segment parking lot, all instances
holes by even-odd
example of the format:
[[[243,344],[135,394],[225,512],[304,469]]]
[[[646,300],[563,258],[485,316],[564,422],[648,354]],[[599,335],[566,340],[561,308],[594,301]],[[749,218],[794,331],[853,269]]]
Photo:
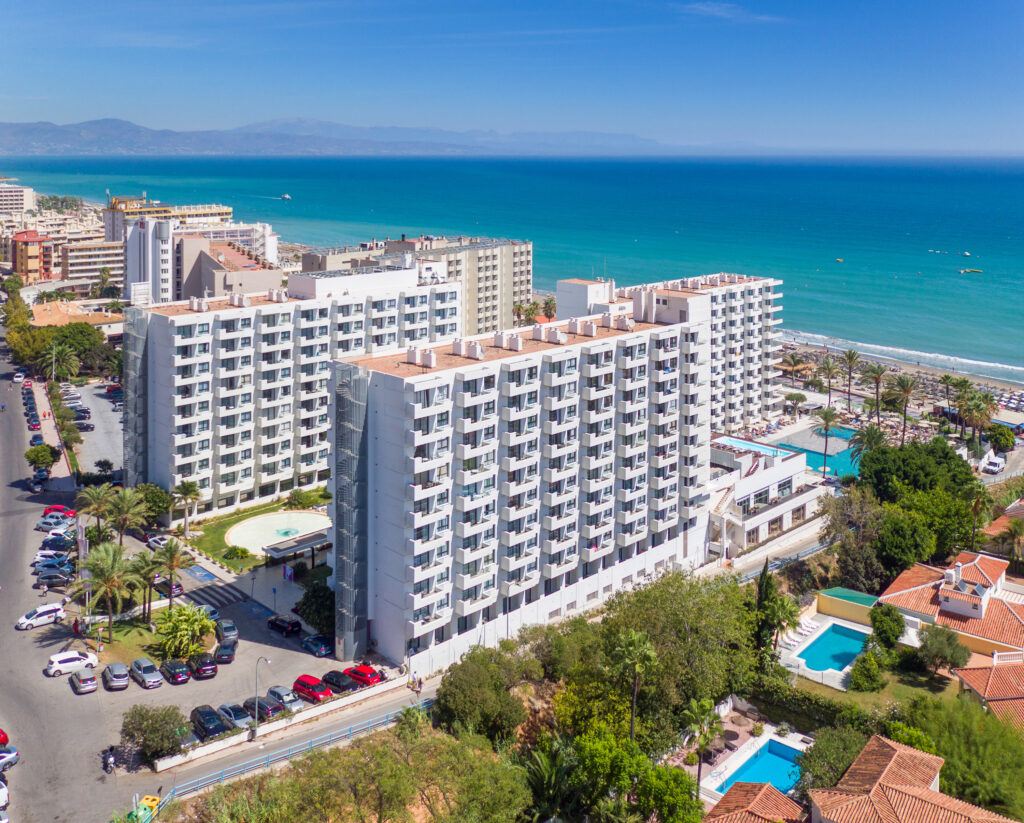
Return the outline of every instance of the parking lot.
[[[81,387],[80,391],[84,405],[91,410],[92,415],[88,422],[96,426],[93,432],[82,432],[83,443],[78,447],[78,457],[80,466],[83,471],[96,472],[96,460],[105,459],[112,461],[114,470],[123,469],[123,422],[122,413],[113,409],[114,401],[110,400],[106,390],[106,384],[96,383]]]

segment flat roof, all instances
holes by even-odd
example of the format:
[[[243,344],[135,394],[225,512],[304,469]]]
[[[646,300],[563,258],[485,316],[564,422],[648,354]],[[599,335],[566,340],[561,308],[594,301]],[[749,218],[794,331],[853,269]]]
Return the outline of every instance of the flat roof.
[[[123,322],[123,316],[119,313],[110,313],[90,311],[86,311],[72,302],[55,301],[47,303],[36,304],[31,307],[33,318],[30,325],[37,327],[63,326],[73,323],[85,323],[96,326]]]
[[[227,242],[216,241],[210,243],[210,255],[216,259],[224,268],[233,271],[260,269],[268,268],[260,261],[252,258],[245,253],[234,247]]]
[[[188,301],[154,305],[145,307],[148,312],[167,316],[178,316],[192,314],[198,315],[211,313],[217,311],[242,307],[230,305],[229,296],[206,299],[207,308],[203,310],[191,309]],[[290,297],[283,303],[279,301],[271,300],[266,294],[245,294],[249,301],[249,307],[254,307],[268,305],[285,305],[289,303],[303,302],[302,299]]]
[[[373,371],[401,377],[412,377],[454,369],[471,367],[482,363],[519,357],[539,352],[559,349],[576,344],[596,342],[638,332],[667,328],[670,324],[636,322],[633,329],[626,330],[598,326],[597,336],[568,333],[568,320],[547,325],[544,329],[557,328],[566,334],[567,340],[565,344],[552,343],[545,340],[535,340],[532,336],[532,326],[508,333],[519,333],[523,340],[523,348],[517,352],[494,345],[492,334],[463,339],[466,343],[475,342],[482,344],[485,354],[482,360],[452,353],[452,343],[423,347],[422,351],[433,351],[436,355],[436,365],[431,368],[406,362],[406,351],[392,352],[378,356],[347,359],[340,360]]]

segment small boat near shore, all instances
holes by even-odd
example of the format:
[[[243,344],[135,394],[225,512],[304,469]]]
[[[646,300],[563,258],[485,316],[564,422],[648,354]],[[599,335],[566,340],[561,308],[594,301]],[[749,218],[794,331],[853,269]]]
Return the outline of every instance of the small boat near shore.
[[[983,270],[977,269],[960,269],[959,272],[962,275],[968,273],[983,273]]]
[[[286,193],[282,195],[280,199],[283,200],[288,201],[292,199],[291,195]]]

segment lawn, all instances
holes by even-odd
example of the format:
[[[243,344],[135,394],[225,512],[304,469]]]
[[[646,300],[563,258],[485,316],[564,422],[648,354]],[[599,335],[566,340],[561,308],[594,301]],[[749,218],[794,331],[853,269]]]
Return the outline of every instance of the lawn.
[[[191,528],[193,534],[189,542],[200,552],[222,563],[237,572],[241,572],[262,564],[263,556],[254,556],[244,559],[226,559],[223,554],[228,547],[225,542],[225,536],[228,530],[239,523],[257,515],[283,510],[284,500],[264,504],[225,516],[202,520],[196,527],[201,530],[201,535]]]
[[[158,635],[150,630],[148,622],[140,618],[114,622],[114,643],[107,643],[107,625],[105,620],[101,625],[104,648],[100,658],[101,663],[119,661],[129,664],[138,657],[149,657],[157,663],[161,662],[158,644]],[[95,632],[95,624],[92,631]]]
[[[797,686],[802,689],[834,699],[847,700],[865,709],[883,707],[890,702],[904,702],[915,696],[923,694],[943,700],[955,700],[959,692],[959,680],[939,674],[933,677],[925,674],[901,672],[885,672],[888,684],[879,692],[862,692],[848,691],[844,693],[802,677],[798,679]]]

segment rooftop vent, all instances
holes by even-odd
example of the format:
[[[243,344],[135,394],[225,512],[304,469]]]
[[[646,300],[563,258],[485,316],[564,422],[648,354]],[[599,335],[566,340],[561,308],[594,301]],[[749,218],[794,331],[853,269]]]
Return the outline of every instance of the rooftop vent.
[[[436,352],[433,350],[428,350],[423,353],[421,359],[421,365],[426,368],[432,368],[436,366],[437,358]]]
[[[421,363],[421,352],[419,348],[415,346],[411,346],[407,348],[406,357],[406,362],[411,364],[420,365]]]
[[[483,360],[485,356],[485,351],[483,345],[477,341],[471,341],[467,347],[466,356],[473,359],[479,360]]]
[[[509,350],[519,352],[523,350],[524,344],[522,336],[517,334],[511,334],[509,337],[509,341],[508,346]]]

